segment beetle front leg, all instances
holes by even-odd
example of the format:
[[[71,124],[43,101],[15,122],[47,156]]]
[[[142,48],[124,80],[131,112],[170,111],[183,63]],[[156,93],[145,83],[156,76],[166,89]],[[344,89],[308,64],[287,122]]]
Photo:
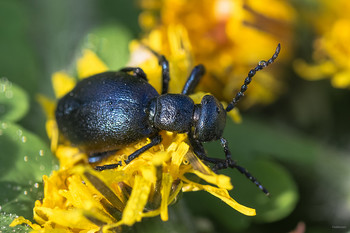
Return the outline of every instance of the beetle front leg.
[[[216,158],[211,158],[207,156],[206,152],[202,143],[194,139],[190,133],[189,132],[188,137],[189,141],[194,153],[202,160],[213,164],[216,166],[216,164],[222,163],[226,161],[225,160]]]
[[[162,139],[163,138],[159,135],[155,135],[157,136],[152,137],[150,143],[137,150],[128,156],[128,158],[124,161],[126,165],[143,153],[152,147],[161,143]],[[110,164],[101,166],[97,166],[96,165],[95,170],[101,171],[109,169],[113,169],[117,167],[122,165],[122,161],[120,161],[116,164]]]
[[[232,157],[231,153],[228,147],[228,143],[227,140],[222,137],[220,140],[221,141],[221,145],[224,149],[225,157],[226,158],[224,162],[215,164],[213,170],[219,170],[223,169],[228,168],[228,167],[237,169],[240,173],[244,175],[250,180],[260,189],[267,195],[269,195],[269,193],[267,189],[253,176],[249,173],[247,169],[238,165],[237,165],[236,161],[233,160]]]

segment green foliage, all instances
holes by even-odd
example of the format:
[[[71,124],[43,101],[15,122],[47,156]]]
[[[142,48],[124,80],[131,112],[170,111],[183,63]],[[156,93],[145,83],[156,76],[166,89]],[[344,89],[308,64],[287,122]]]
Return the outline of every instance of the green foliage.
[[[26,233],[31,231],[31,228],[27,226],[21,225],[14,227],[9,227],[9,225],[17,216],[17,215],[5,213],[6,212],[1,212],[0,215],[0,222],[1,232],[4,233]]]
[[[228,141],[234,159],[241,165],[247,168],[270,192],[271,196],[267,197],[248,180],[237,171],[229,169],[221,172],[231,177],[234,188],[229,194],[241,204],[257,209],[257,217],[247,217],[237,212],[218,199],[204,192],[184,193],[183,198],[186,202],[187,207],[181,203],[170,207],[170,221],[165,223],[156,218],[147,219],[131,228],[129,232],[286,232],[286,226],[280,231],[269,229],[274,223],[277,228],[288,222],[290,231],[300,219],[306,222],[307,232],[329,232],[332,226],[349,226],[349,221],[343,216],[348,216],[349,189],[348,184],[349,171],[348,142],[349,123],[348,90],[334,90],[329,87],[329,81],[321,82],[305,82],[290,74],[290,92],[278,103],[264,112],[257,111],[255,120],[243,116],[243,124],[227,123],[224,136]],[[48,147],[48,141],[44,134],[44,120],[38,105],[34,105],[34,96],[38,93],[52,94],[49,75],[56,70],[76,67],[74,55],[86,48],[91,49],[113,70],[124,67],[128,60],[128,45],[133,36],[138,34],[137,17],[138,11],[131,1],[120,2],[111,0],[101,1],[54,1],[35,0],[27,3],[17,0],[2,0],[0,4],[0,152],[0,232],[26,232],[30,228],[23,226],[8,228],[9,224],[17,214],[31,219],[34,202],[43,196],[42,175],[47,175],[56,168],[57,164]],[[310,56],[311,41],[308,36],[298,35],[303,51],[300,56]],[[224,153],[220,146],[211,142],[207,147],[209,156],[224,158]],[[303,4],[313,8],[318,5],[317,1],[298,1],[293,4]],[[345,152],[341,155],[338,149],[329,148],[328,141],[336,145],[342,145]],[[318,223],[316,219],[321,219],[328,227],[310,225],[310,221]],[[271,120],[261,120],[261,116],[269,117],[272,112]],[[311,132],[307,137],[298,131]],[[274,121],[277,117],[279,121],[278,126]],[[285,75],[291,70],[287,66]],[[45,141],[39,138],[39,133]],[[265,225],[268,230],[263,231]]]
[[[34,134],[13,122],[20,120],[27,113],[29,106],[28,95],[20,88],[6,79],[2,78],[0,82],[0,107],[1,111],[0,118],[0,146],[1,150],[0,163],[0,201],[1,215],[0,222],[3,232],[9,232],[14,229],[8,229],[8,225],[15,215],[21,215],[31,219],[35,200],[40,199],[43,195],[42,175],[49,175],[56,166],[57,162],[54,159],[46,143],[44,142]],[[21,232],[27,228],[18,226],[17,230]]]
[[[84,38],[81,47],[80,51],[85,49],[89,49],[93,51],[98,55],[101,60],[105,62],[109,69],[113,70],[117,70],[125,66],[129,56],[129,43],[132,38],[129,30],[119,24],[108,24],[100,27],[96,28],[88,33]]]
[[[0,120],[5,121],[10,121],[15,122],[23,117],[27,112],[29,108],[29,102],[28,97],[24,90],[9,81],[5,77],[0,80]]]

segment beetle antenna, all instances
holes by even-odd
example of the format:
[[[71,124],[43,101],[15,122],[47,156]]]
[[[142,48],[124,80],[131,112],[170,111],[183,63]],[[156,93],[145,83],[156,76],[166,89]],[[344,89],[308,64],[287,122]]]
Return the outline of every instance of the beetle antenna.
[[[249,71],[248,75],[245,80],[243,85],[242,85],[240,90],[236,95],[232,101],[233,102],[230,102],[226,108],[226,112],[228,112],[232,110],[243,96],[244,96],[244,92],[247,90],[248,84],[252,81],[252,77],[256,74],[256,72],[261,70],[269,65],[275,61],[275,60],[278,56],[280,52],[281,47],[279,43],[272,57],[267,61],[263,60],[259,62],[257,66]]]

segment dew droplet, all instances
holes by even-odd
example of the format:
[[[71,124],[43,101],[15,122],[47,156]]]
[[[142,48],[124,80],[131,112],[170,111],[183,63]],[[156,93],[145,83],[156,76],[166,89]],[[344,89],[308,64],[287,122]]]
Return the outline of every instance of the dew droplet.
[[[39,150],[39,154],[40,156],[44,156],[44,150]]]
[[[264,66],[265,67],[267,62],[265,60],[261,60],[258,64],[260,66]]]
[[[22,134],[23,133],[21,129],[18,129],[16,132],[18,136],[21,136]]]
[[[7,129],[8,126],[6,122],[3,122],[1,125],[2,129]]]
[[[27,137],[26,136],[22,136],[21,139],[21,140],[24,144],[27,140]]]
[[[28,193],[28,191],[26,190],[22,193],[25,195],[29,194]]]
[[[53,167],[53,170],[58,170],[59,169],[59,165],[57,164],[56,163]]]
[[[24,156],[24,161],[27,162],[28,162],[28,156]]]
[[[13,92],[11,90],[7,90],[5,93],[5,97],[9,99],[13,98]]]
[[[39,183],[35,183],[34,186],[35,188],[39,188]]]

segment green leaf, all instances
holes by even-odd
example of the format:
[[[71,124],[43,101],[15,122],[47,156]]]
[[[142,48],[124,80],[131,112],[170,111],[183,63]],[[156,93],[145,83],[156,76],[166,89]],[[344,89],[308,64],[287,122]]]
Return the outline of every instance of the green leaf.
[[[0,156],[0,189],[2,190],[0,193],[0,203],[3,212],[14,213],[29,218],[32,216],[32,210],[35,200],[42,198],[42,175],[49,175],[52,170],[57,167],[57,163],[46,144],[36,136],[20,126],[10,122],[0,121],[0,145],[2,156]]]
[[[17,216],[17,215],[1,212],[0,215],[0,232],[3,233],[26,233],[31,231],[32,230],[31,228],[27,226],[21,225],[14,227],[9,227],[9,225]]]
[[[269,191],[272,197],[268,197],[248,179],[236,170],[232,169],[226,169],[223,173],[231,177],[231,181],[234,187],[230,193],[231,197],[241,204],[253,208],[257,210],[257,215],[253,217],[246,216],[238,212],[223,202],[207,193],[185,193],[184,196],[191,209],[195,214],[204,215],[214,220],[219,227],[233,231],[245,229],[249,227],[252,221],[265,222],[271,222],[280,220],[289,215],[294,209],[298,199],[298,194],[294,180],[283,167],[274,162],[266,160],[255,160],[254,162],[241,164],[252,172],[254,176],[258,178]]]
[[[27,31],[29,27],[33,28],[33,24],[27,10],[20,1],[2,0],[4,1],[0,1],[0,26],[1,30],[0,43],[0,49],[1,53],[0,60],[0,77],[5,77],[25,88],[30,93],[35,93],[38,86],[38,80],[41,75],[40,74],[37,57],[32,47],[32,42]]]
[[[83,41],[81,50],[85,49],[89,49],[93,51],[105,62],[109,69],[116,70],[124,67],[128,60],[129,56],[129,43],[132,38],[130,31],[125,27],[119,24],[109,24],[95,29],[90,32],[86,36]]]
[[[141,222],[135,224],[131,227],[130,232],[138,233],[162,233],[166,232],[179,233],[193,233],[199,231],[194,231],[196,227],[191,215],[190,215],[188,210],[182,201],[180,201],[168,209],[169,213],[169,220],[165,222],[160,219],[160,216],[149,218],[143,218]],[[124,232],[129,232],[127,230]]]
[[[21,119],[28,111],[29,107],[29,102],[28,97],[24,90],[15,85],[5,78],[1,78],[0,81],[0,120],[7,121],[17,121]]]
[[[249,163],[241,164],[245,167],[250,169],[248,170],[267,188],[271,195],[268,197],[249,180],[238,172],[234,171],[229,172],[234,188],[231,194],[238,202],[249,206],[256,209],[257,215],[251,219],[260,222],[272,222],[280,220],[288,216],[294,209],[299,198],[297,187],[295,182],[288,171],[280,165],[272,161],[260,159],[257,159]]]
[[[243,123],[238,125],[228,120],[224,136],[227,140],[233,157],[239,165],[243,166],[267,188],[271,195],[269,198],[249,180],[235,169],[228,169],[219,172],[225,174],[231,177],[231,181],[234,187],[230,194],[239,203],[256,209],[258,215],[254,217],[244,216],[218,200],[209,194],[191,193],[186,193],[184,196],[194,213],[207,216],[215,221],[219,226],[231,231],[244,229],[248,228],[253,221],[260,222],[272,222],[280,220],[289,215],[294,209],[299,198],[297,187],[295,182],[289,171],[278,163],[270,159],[273,158],[293,164],[298,164],[304,167],[314,163],[321,150],[320,146],[312,141],[287,129],[246,118],[245,117]],[[208,152],[208,156],[215,157],[224,158],[224,153],[223,149],[217,141],[206,146]],[[205,205],[197,204],[199,203],[205,203]]]
[[[322,150],[322,147],[318,144],[306,137],[293,131],[292,129],[278,125],[271,124],[254,119],[253,119],[244,116],[242,124],[235,124],[229,120],[226,126],[224,135],[228,140],[235,159],[239,160],[244,159],[251,160],[251,159],[260,155],[268,155],[283,161],[298,164],[309,165],[314,163]]]

